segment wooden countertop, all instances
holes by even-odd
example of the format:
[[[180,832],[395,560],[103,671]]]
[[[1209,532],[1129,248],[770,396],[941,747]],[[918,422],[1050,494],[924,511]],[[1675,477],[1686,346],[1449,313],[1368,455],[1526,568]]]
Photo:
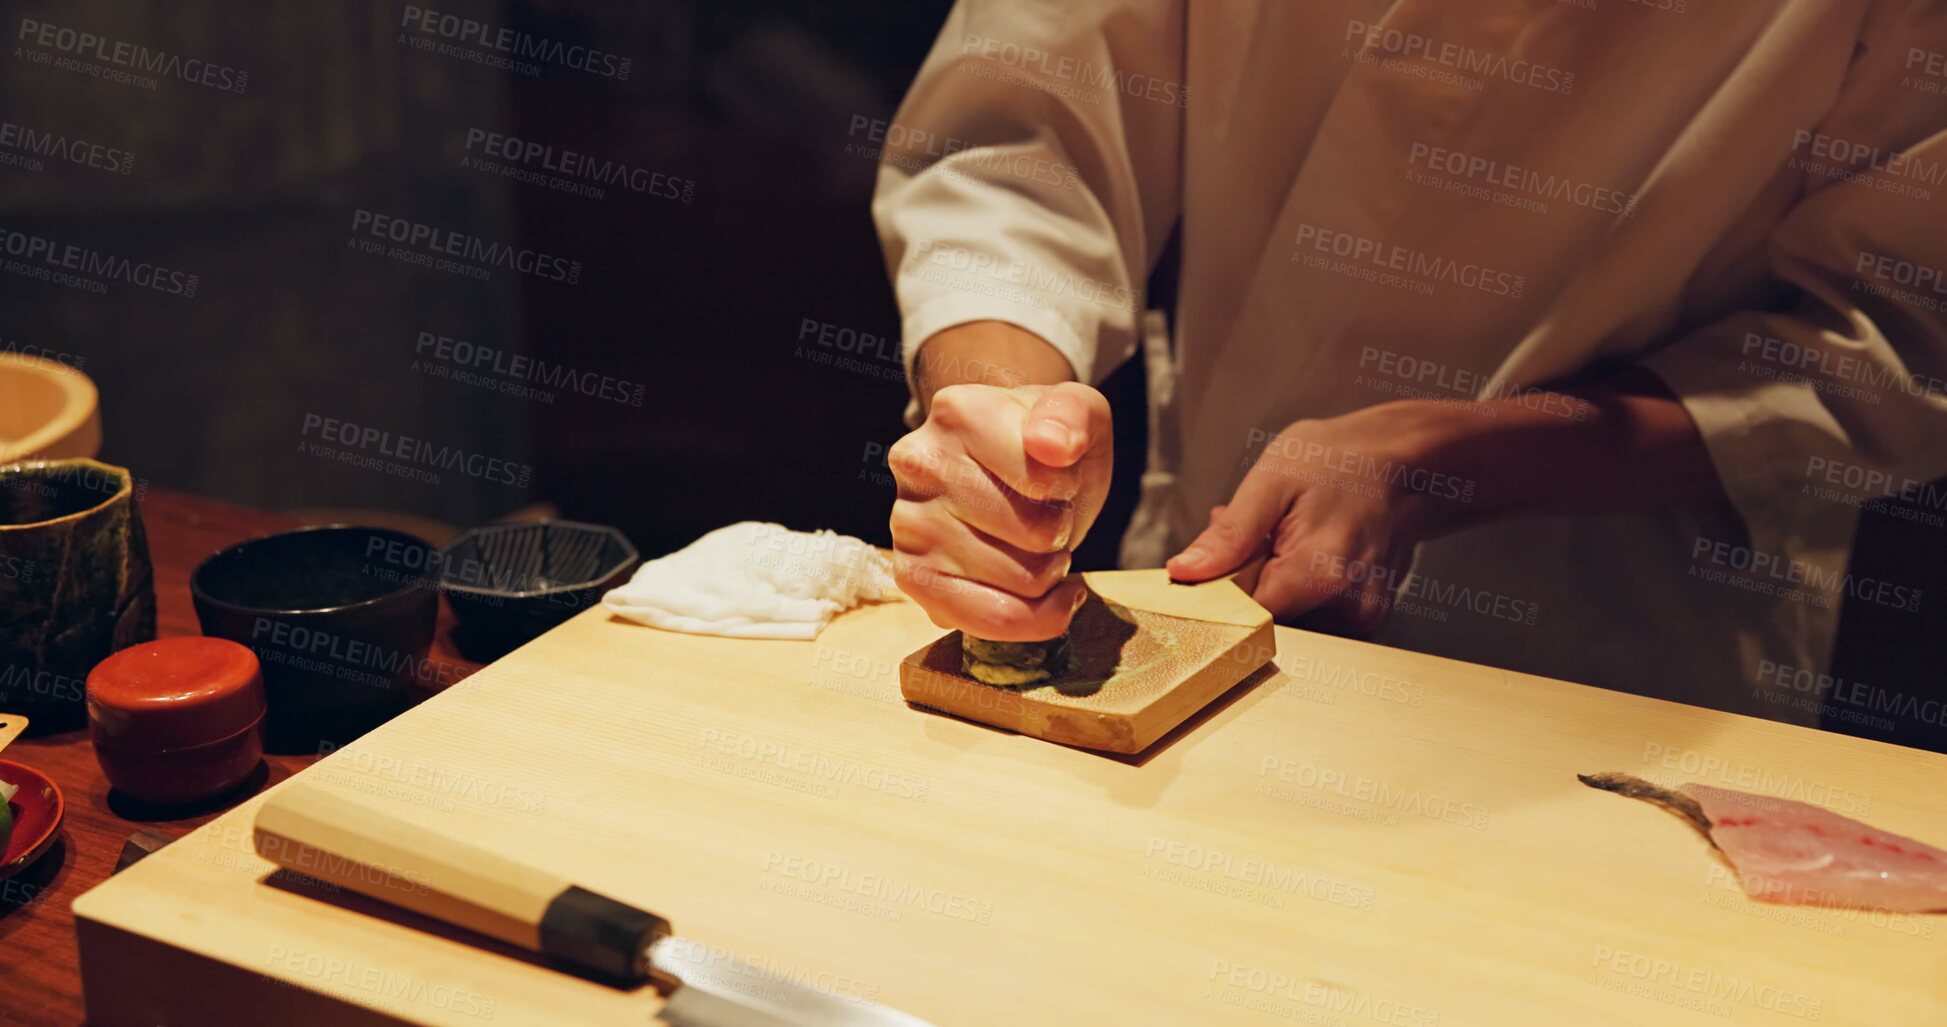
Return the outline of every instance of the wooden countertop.
[[[74,1025],[83,1022],[81,982],[70,904],[76,896],[109,878],[128,835],[145,827],[177,835],[213,819],[222,808],[156,813],[113,798],[84,730],[19,740],[7,749],[6,757],[44,771],[60,786],[67,804],[63,841],[36,865],[0,885],[0,962],[11,985],[0,1008],[0,1021],[10,1025]],[[151,487],[140,500],[156,581],[159,635],[200,634],[188,589],[188,576],[208,554],[231,543],[296,526],[289,517]],[[446,681],[469,673],[480,665],[459,658],[447,640],[451,615],[442,607],[442,624],[431,662],[444,666]],[[273,784],[315,761],[315,754],[267,756],[267,780]]]
[[[1818,802],[1891,830],[1947,844],[1947,757],[1280,628],[1278,664],[1139,759],[1107,758],[913,710],[898,699],[898,660],[938,633],[914,605],[896,601],[844,614],[814,643],[685,637],[612,620],[598,607],[305,771],[305,779],[538,864],[671,918],[680,933],[840,995],[871,998],[943,1024],[1295,1022],[1412,1027],[1762,1023],[1913,1024],[1947,1022],[1947,919],[1768,906],[1748,901],[1699,837],[1664,811],[1580,786],[1576,771],[1623,770],[1668,782],[1697,779]],[[90,892],[77,903],[92,1010],[102,1023],[196,1023],[284,1015],[310,1022],[644,1023],[660,999],[580,980],[368,901],[273,878],[249,846],[252,801]]]

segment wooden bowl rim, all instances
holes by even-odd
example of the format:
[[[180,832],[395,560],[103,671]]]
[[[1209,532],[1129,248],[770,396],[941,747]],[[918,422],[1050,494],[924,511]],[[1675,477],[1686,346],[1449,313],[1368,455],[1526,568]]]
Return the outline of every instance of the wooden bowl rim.
[[[90,418],[96,415],[99,404],[99,392],[92,380],[81,370],[45,358],[16,353],[0,353],[0,372],[15,370],[53,382],[63,391],[66,402],[60,411],[46,423],[17,440],[0,446],[0,464],[33,459],[35,454],[68,437],[86,425]],[[19,454],[8,458],[8,453]]]

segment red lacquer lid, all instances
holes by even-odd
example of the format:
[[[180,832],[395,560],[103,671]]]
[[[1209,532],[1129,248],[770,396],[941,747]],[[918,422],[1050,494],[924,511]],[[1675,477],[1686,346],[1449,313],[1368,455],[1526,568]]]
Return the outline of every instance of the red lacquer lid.
[[[262,675],[256,654],[239,643],[211,637],[187,636],[162,639],[126,648],[99,662],[89,675],[85,689],[93,742],[144,751],[173,750],[221,740],[252,726],[265,711]]]

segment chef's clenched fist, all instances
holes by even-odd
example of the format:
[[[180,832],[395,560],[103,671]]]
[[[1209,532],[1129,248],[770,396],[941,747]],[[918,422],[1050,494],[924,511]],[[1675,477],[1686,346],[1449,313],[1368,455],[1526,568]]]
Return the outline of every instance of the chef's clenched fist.
[[[899,491],[890,519],[896,578],[901,588],[924,608],[935,624],[994,641],[1041,641],[1061,634],[1086,595],[1079,578],[1068,578],[1071,550],[1081,541],[1099,513],[1110,481],[1113,457],[1110,408],[1103,394],[1087,385],[1068,383],[1007,388],[975,384],[952,384],[933,393],[926,423],[891,446],[887,457]]]

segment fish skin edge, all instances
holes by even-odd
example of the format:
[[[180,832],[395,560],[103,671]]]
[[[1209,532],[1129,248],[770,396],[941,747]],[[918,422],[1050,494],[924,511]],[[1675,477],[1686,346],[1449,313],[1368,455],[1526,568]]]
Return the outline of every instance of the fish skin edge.
[[[1644,779],[1620,772],[1607,772],[1594,774],[1576,774],[1577,779],[1587,786],[1648,802],[1661,807],[1685,820],[1715,846],[1717,842],[1711,837],[1712,823],[1696,799],[1677,791],[1666,789]]]

